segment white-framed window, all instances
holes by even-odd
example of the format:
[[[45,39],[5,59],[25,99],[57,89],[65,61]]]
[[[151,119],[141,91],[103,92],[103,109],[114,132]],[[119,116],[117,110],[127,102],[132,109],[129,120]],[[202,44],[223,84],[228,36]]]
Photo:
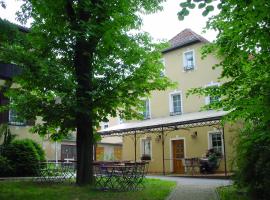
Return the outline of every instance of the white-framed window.
[[[221,132],[219,131],[213,131],[215,132],[210,132],[209,135],[209,149],[211,149],[211,148],[215,150],[215,152],[220,153],[218,154],[223,155],[223,137]]]
[[[183,113],[182,104],[182,97],[181,92],[175,92],[170,94],[170,115],[179,115]]]
[[[141,156],[144,157],[142,156],[147,156],[151,158],[152,152],[151,154],[152,149],[151,142],[151,138],[142,138],[141,141]]]
[[[144,100],[144,108],[143,113],[144,119],[150,119],[151,118],[150,111],[150,101],[151,100],[148,99]]]
[[[220,97],[218,96],[209,96],[205,97],[205,103],[206,105],[216,102],[220,100]],[[220,86],[220,83],[214,82],[213,81],[211,82],[204,87],[207,87]]]
[[[190,50],[188,51],[187,51],[183,53],[183,57],[184,71],[194,70],[195,66],[195,59],[194,50]]]
[[[124,122],[124,121],[121,117],[117,118],[119,119],[119,124],[123,124]]]
[[[109,122],[102,122],[101,125],[102,130],[109,128]]]
[[[20,120],[18,117],[18,115],[16,111],[14,110],[9,110],[9,124],[13,125],[22,126],[26,125],[26,121],[24,120]]]
[[[165,58],[161,58],[160,61],[163,65],[164,68],[163,69],[160,73],[160,76],[165,76]]]

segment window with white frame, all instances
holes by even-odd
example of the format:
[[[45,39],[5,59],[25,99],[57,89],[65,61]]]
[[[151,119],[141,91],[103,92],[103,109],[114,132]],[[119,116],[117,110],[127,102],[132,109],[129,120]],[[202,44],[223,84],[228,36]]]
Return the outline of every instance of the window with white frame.
[[[170,108],[170,115],[178,115],[182,114],[182,109],[181,94],[179,93],[172,93],[170,99],[171,97]]]
[[[194,51],[192,50],[190,51],[184,52],[183,56],[184,64],[184,69],[185,71],[192,70],[194,69],[195,65]]]
[[[26,125],[26,121],[24,120],[19,119],[17,112],[14,110],[9,110],[9,124],[14,125],[16,125],[21,126]]]
[[[148,99],[147,98],[144,102],[144,108],[143,113],[144,119],[150,119],[150,100]]]
[[[109,122],[102,122],[102,129],[107,129],[109,126]]]
[[[125,123],[124,122],[124,121],[120,116],[119,118],[119,124]]]
[[[215,152],[216,152],[221,155],[223,154],[223,142],[222,133],[220,132],[211,132],[213,133],[209,133],[209,143],[210,141],[209,147],[215,150]]]
[[[165,76],[165,59],[163,58],[161,58],[160,61],[163,65],[163,68],[161,72],[160,71],[160,76]]]
[[[147,156],[151,157],[151,139],[149,138],[144,138],[146,139],[141,139],[141,156]]]
[[[206,105],[217,102],[220,100],[220,96],[207,96],[205,99],[205,103]],[[216,87],[220,86],[220,83],[216,83],[212,82],[207,85],[205,86],[208,87],[215,87],[216,85]]]

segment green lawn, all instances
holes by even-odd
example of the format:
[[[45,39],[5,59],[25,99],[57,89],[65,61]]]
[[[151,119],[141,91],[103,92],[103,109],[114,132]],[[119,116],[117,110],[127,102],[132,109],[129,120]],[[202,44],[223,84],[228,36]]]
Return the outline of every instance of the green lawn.
[[[220,197],[220,200],[248,200],[248,198],[246,196],[242,195],[238,192],[238,190],[235,186],[231,185],[233,186],[229,186],[219,187],[217,190]]]
[[[145,183],[146,188],[142,191],[120,192],[108,192],[98,191],[89,187],[91,186],[79,187],[74,185],[62,184],[41,184],[35,183],[28,181],[16,181],[18,182],[4,181],[0,182],[0,199],[7,200],[66,200],[136,200],[164,200],[169,194],[176,185],[175,182],[166,181],[154,179],[147,179]]]

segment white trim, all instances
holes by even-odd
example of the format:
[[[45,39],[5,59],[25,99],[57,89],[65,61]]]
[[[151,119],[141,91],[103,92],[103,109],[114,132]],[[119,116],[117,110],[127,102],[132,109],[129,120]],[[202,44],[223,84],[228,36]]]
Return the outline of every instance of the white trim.
[[[144,118],[145,120],[150,119],[151,119],[151,103],[150,98],[146,98],[143,100],[145,104],[145,101],[148,101],[149,109],[149,118]],[[143,112],[142,113],[143,115]]]
[[[101,122],[101,130],[107,130],[105,129],[109,128],[109,122]],[[104,127],[107,125],[107,128]]]
[[[170,172],[173,172],[173,147],[172,142],[176,140],[183,140],[184,142],[184,158],[186,158],[186,144],[185,137],[181,137],[177,136],[174,138],[170,138],[170,142],[169,146],[170,152]]]
[[[149,119],[153,118],[152,117],[151,112],[151,102],[150,98],[148,98],[149,104]]]
[[[205,88],[213,86],[220,86],[220,82],[216,82],[212,81],[211,82],[205,85]],[[208,105],[210,102],[210,96],[206,96],[205,99],[205,105]]]
[[[210,135],[216,133],[220,133],[221,135],[222,148],[222,152],[221,153],[223,157],[224,155],[224,145],[223,136],[223,132],[220,130],[217,129],[215,130],[208,131],[207,137],[209,138],[207,138],[208,144],[208,149],[209,149],[213,148],[212,144],[212,140],[210,140]]]
[[[160,60],[160,62],[161,62],[163,66],[163,70],[160,72],[163,73],[163,76],[166,76],[166,69],[165,65],[166,61],[165,63],[165,59],[163,56]]]
[[[122,119],[119,115],[118,118],[118,124],[120,124],[124,123],[124,119]]]
[[[142,149],[142,140],[147,140],[147,136],[143,136],[145,137],[141,137],[140,140],[140,156],[141,158],[143,154],[141,153],[143,152]],[[151,136],[150,143],[150,152],[151,160],[149,161],[153,161],[152,146],[153,148],[152,142],[152,138]]]
[[[173,107],[172,96],[178,94],[180,94],[181,108],[181,115],[184,114],[183,103],[183,98],[182,91],[180,90],[172,92],[169,93],[169,111],[170,113],[173,112]]]
[[[197,70],[196,64],[195,53],[194,49],[190,49],[188,50],[183,52],[182,56],[183,60],[182,66],[183,72],[187,72],[194,71],[196,68]],[[189,52],[192,52],[193,54],[193,62],[194,64],[193,69],[189,70],[185,70],[185,54]]]

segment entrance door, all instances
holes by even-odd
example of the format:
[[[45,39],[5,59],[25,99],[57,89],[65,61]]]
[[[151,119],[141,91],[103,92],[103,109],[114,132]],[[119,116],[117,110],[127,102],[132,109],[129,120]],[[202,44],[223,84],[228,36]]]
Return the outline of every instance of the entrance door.
[[[180,140],[174,140],[172,141],[173,147],[173,172],[179,174],[183,174],[184,172],[184,166],[182,160],[183,159],[185,154],[184,153],[184,140],[182,139]]]

